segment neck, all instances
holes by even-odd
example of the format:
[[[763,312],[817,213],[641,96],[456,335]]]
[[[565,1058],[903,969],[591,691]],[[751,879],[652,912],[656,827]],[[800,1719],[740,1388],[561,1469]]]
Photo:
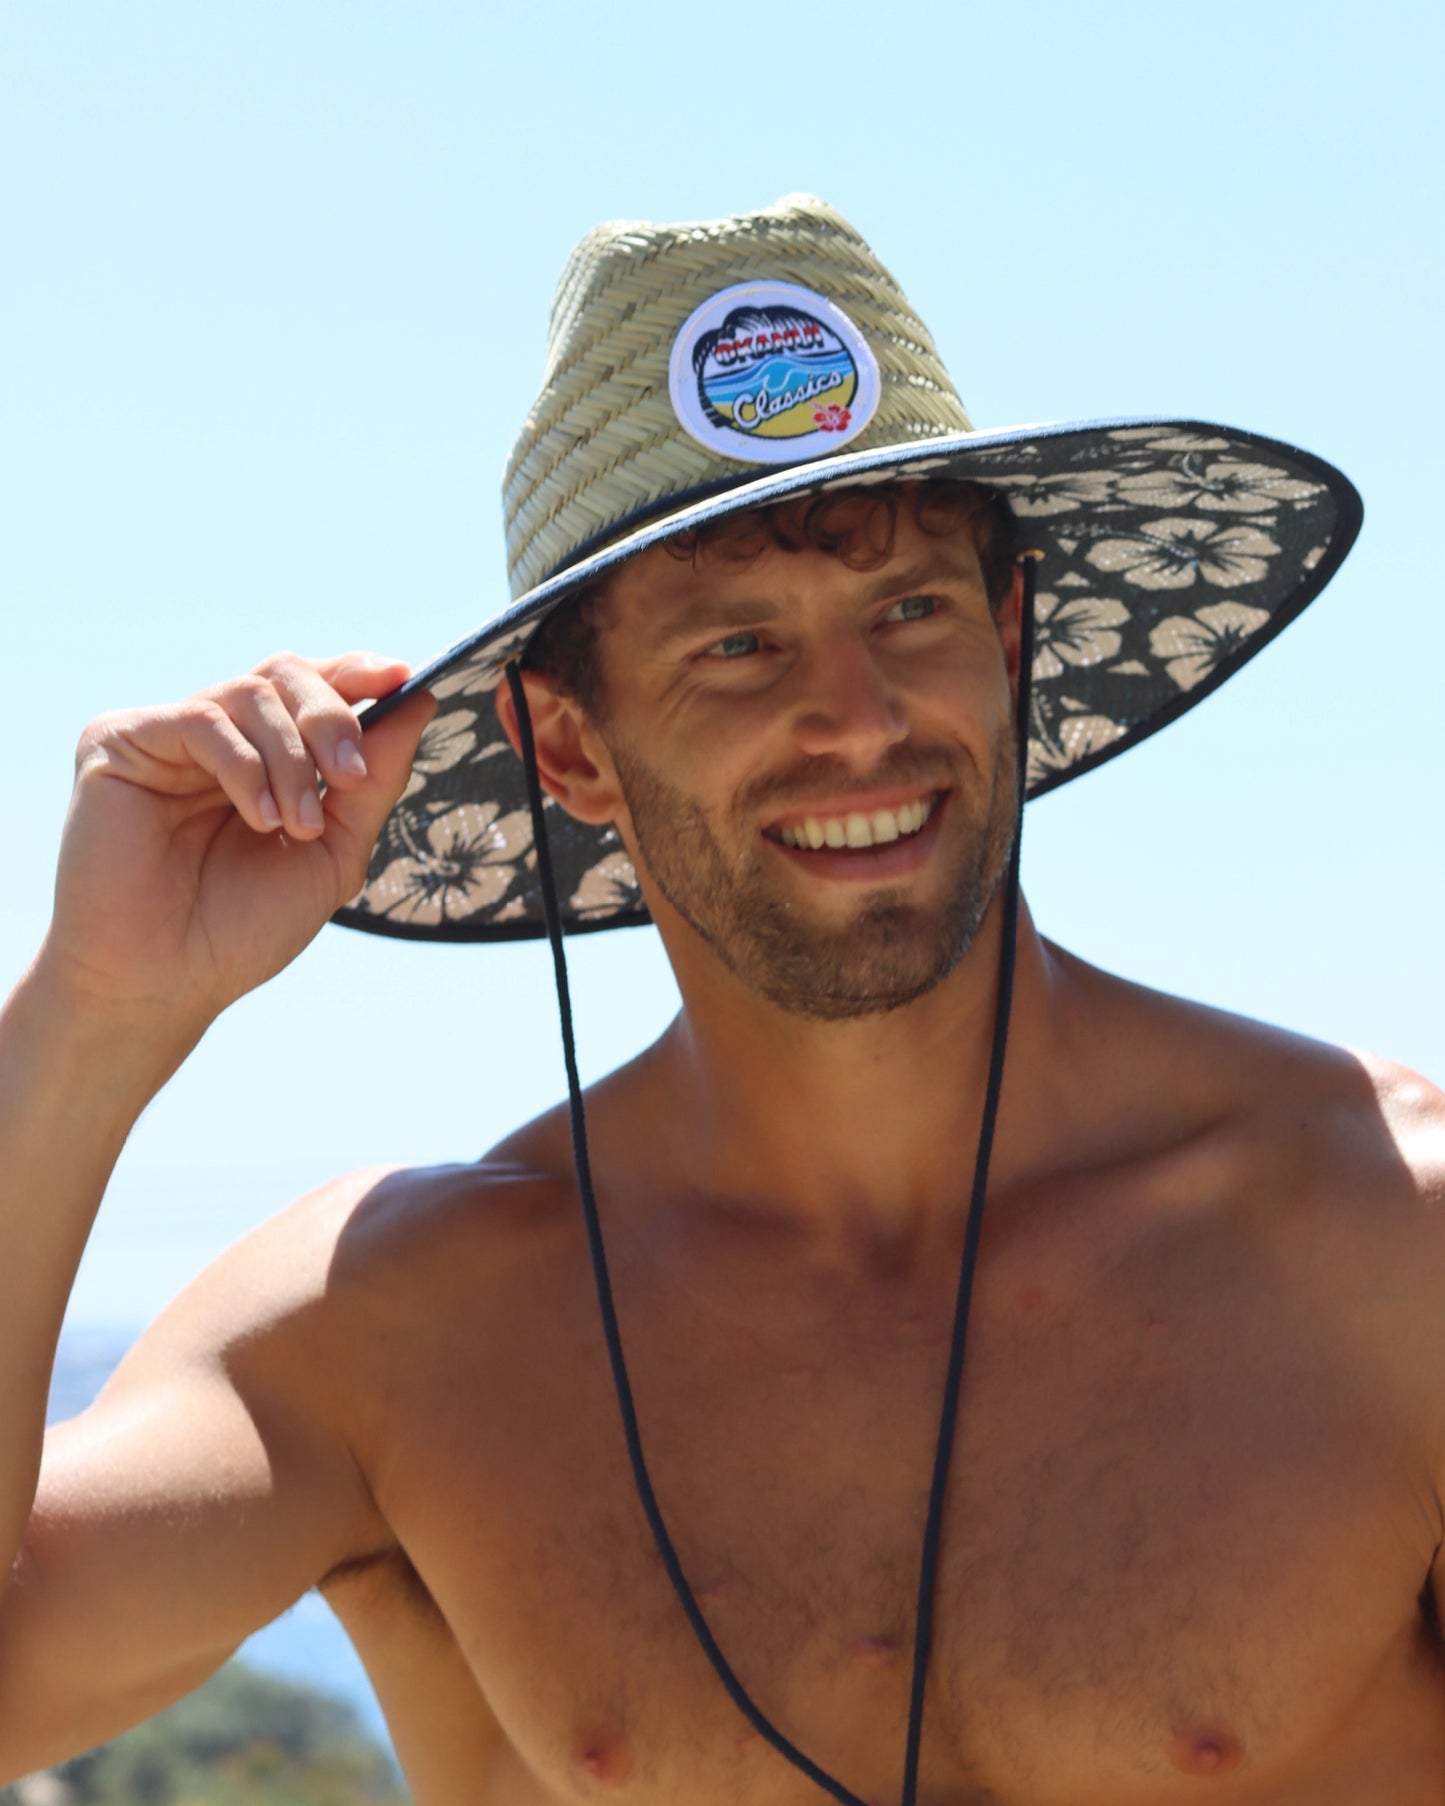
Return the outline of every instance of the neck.
[[[844,1022],[824,1022],[784,1012],[717,970],[714,958],[675,957],[684,1010],[657,1050],[669,1121],[690,1173],[706,1172],[709,1194],[807,1223],[845,1243],[910,1244],[955,1233],[964,1218],[981,1124],[995,1019],[1004,910],[999,894],[964,960],[949,977],[914,1002],[885,1014]],[[990,1190],[1004,1184],[1020,1153],[1017,1125],[1046,1120],[1047,1058],[1057,1004],[1051,964],[1021,899],[1013,1007]]]

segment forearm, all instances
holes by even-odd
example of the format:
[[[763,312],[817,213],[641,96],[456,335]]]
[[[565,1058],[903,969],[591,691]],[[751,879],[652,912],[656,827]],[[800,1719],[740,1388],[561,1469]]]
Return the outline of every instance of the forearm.
[[[38,1475],[49,1381],[62,1319],[83,1250],[116,1159],[141,1112],[199,1038],[170,1022],[102,1009],[67,994],[38,961],[0,1011],[0,1343],[0,1577],[7,1573],[24,1534]]]

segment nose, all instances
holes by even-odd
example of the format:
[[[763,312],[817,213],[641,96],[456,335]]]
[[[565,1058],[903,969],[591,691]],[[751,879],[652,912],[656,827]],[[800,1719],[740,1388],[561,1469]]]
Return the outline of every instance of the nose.
[[[844,758],[864,773],[874,768],[882,752],[908,738],[908,719],[896,693],[866,637],[854,627],[840,627],[813,644],[796,670],[797,702],[794,731],[799,748],[810,755]]]

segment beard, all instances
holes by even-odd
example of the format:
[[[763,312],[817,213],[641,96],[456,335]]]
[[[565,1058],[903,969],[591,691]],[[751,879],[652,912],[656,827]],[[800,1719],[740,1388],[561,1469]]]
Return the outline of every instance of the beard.
[[[991,779],[973,770],[941,772],[938,766],[903,748],[862,786],[854,775],[820,761],[745,789],[734,804],[738,852],[730,859],[705,810],[624,745],[610,748],[645,866],[661,894],[737,978],[787,1012],[833,1022],[894,1011],[927,992],[957,968],[973,943],[1007,870],[1016,824],[1016,759],[1011,728],[1004,728],[994,741]],[[940,903],[927,908],[911,901],[902,887],[872,889],[843,923],[811,921],[768,879],[763,860],[751,851],[747,823],[773,797],[797,808],[809,794],[917,781],[921,788],[948,789],[948,816],[963,815],[964,834],[951,819],[941,825],[957,844]]]

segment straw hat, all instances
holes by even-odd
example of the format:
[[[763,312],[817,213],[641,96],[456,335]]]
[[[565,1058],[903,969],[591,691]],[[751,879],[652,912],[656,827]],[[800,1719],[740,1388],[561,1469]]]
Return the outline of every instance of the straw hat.
[[[891,479],[947,476],[988,484],[1005,493],[1037,566],[1028,794],[1037,795],[1117,755],[1193,706],[1262,648],[1319,592],[1345,556],[1361,525],[1361,499],[1342,473],[1310,454],[1249,432],[1195,421],[1119,419],[975,432],[929,335],[898,285],[847,220],[813,196],[790,196],[759,212],[701,223],[612,222],[589,233],[571,257],[555,296],[541,392],[508,460],[503,492],[512,605],[421,671],[381,711],[418,686],[433,690],[442,705],[422,739],[411,784],[381,833],[362,892],[335,919],[370,932],[438,940],[495,940],[539,936],[544,930],[523,771],[497,721],[493,702],[502,671],[551,610],[629,556],[718,516],[808,493]],[[564,922],[574,932],[646,921],[633,868],[614,830],[585,827],[549,804],[547,821]]]

